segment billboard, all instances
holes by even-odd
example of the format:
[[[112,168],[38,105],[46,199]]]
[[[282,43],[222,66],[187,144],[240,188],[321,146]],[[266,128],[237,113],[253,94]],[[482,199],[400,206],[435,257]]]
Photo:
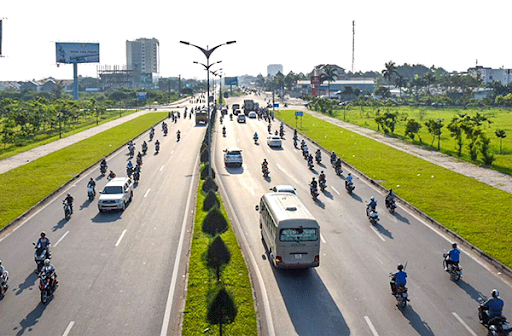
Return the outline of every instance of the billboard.
[[[322,83],[321,76],[310,76],[310,80],[312,85],[320,85]]]
[[[56,42],[56,59],[57,63],[99,63],[99,43],[64,43]]]
[[[238,85],[238,78],[236,77],[225,77],[224,80],[224,85]]]
[[[136,92],[136,96],[138,100],[147,100],[148,94],[147,92]]]

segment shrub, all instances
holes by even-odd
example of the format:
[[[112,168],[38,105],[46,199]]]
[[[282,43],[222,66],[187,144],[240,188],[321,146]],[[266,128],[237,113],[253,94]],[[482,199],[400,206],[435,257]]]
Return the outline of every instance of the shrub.
[[[220,205],[220,203],[214,191],[212,190],[210,190],[207,194],[204,200],[203,205],[203,209],[204,211],[208,211],[215,206],[219,207]]]
[[[222,325],[231,323],[235,320],[237,313],[237,309],[236,305],[232,296],[223,286],[219,286],[212,294],[211,299],[208,305],[207,319],[210,324],[218,324],[220,329],[220,333],[222,336]]]
[[[231,258],[231,254],[229,250],[220,236],[216,236],[216,237],[211,243],[208,248],[206,257],[207,265],[210,268],[214,269],[216,273],[217,281],[221,280],[220,279],[220,273],[222,266],[228,264]]]
[[[213,179],[209,177],[208,176],[202,186],[203,192],[207,193],[211,190],[216,191],[218,190],[218,186],[217,185]]]
[[[207,149],[203,149],[205,150],[201,151],[200,159],[201,163],[205,163],[208,162],[209,157],[209,153]]]
[[[200,174],[200,178],[204,180],[208,175],[208,169],[209,165],[210,164],[206,163],[201,170]],[[214,180],[215,176],[215,173],[212,167],[212,177]]]
[[[206,216],[203,221],[203,226],[202,228],[203,232],[213,237],[218,234],[226,231],[228,227],[228,224],[226,219],[217,207],[212,208]]]

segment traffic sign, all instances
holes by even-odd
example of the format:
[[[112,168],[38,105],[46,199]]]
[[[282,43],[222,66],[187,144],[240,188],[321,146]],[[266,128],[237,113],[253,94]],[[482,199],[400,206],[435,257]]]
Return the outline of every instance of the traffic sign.
[[[296,111],[295,114],[295,116],[301,116],[302,118],[303,114],[303,111]]]

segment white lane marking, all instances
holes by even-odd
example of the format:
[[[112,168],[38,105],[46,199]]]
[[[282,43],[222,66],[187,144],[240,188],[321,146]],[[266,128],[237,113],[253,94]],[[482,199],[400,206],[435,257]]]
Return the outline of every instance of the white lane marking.
[[[339,196],[340,194],[332,185],[331,187]]]
[[[170,154],[172,155],[174,152],[174,150],[172,150]]]
[[[55,245],[54,243],[54,247],[56,247],[64,238],[70,231],[67,231],[56,243]]]
[[[146,198],[150,190],[150,187],[146,192],[144,196],[144,198]]]
[[[164,167],[164,165],[162,165],[159,171],[162,171]]]
[[[279,170],[284,171],[280,165],[278,164],[276,164],[276,166]]]
[[[72,328],[75,322],[73,321],[72,321],[68,324],[67,328],[66,328],[64,333],[63,336],[67,336]]]
[[[115,245],[116,248],[120,243],[125,234],[127,230],[126,228],[122,233]]]
[[[247,165],[245,164],[243,164],[243,168],[246,169],[247,169]]]
[[[453,312],[452,313],[457,319],[468,331],[472,336],[477,336],[477,334],[461,319],[457,313]]]
[[[382,241],[386,241],[385,240],[382,236],[373,225],[370,225],[371,228],[377,235]]]
[[[326,244],[326,242],[322,234],[320,234],[320,236],[322,243]]]
[[[237,141],[240,142],[240,140],[241,139],[237,138]]]
[[[184,213],[184,217],[181,230],[179,242],[177,249],[173,271],[165,312],[160,336],[166,336],[168,332],[168,329],[172,307],[173,299],[178,275],[178,271],[181,259],[181,254],[183,247],[187,223],[189,220],[189,213],[194,213],[189,210],[192,195],[194,188],[193,178],[191,180],[186,206]],[[199,156],[197,156],[196,161],[193,167],[197,167],[199,163]]]
[[[374,336],[378,336],[379,335],[376,330],[368,316],[364,316],[365,319],[369,327],[372,332],[372,333]]]
[[[253,188],[251,186],[250,190],[252,195],[255,196],[255,193]]]

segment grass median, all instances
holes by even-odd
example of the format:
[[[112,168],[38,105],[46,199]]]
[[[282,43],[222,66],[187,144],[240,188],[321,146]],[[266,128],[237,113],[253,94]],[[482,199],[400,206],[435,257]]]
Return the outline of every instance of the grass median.
[[[368,176],[387,188],[393,188],[398,195],[487,253],[512,268],[512,225],[508,207],[512,200],[511,194],[408,154],[304,113],[302,125],[299,130],[328,150],[334,150],[345,161],[356,167]],[[291,125],[295,125],[294,111],[277,111],[276,116]]]
[[[197,335],[217,335],[220,327],[211,325],[206,321],[207,311],[207,299],[209,291],[217,285],[216,275],[206,266],[206,253],[211,239],[202,230],[202,223],[207,214],[203,209],[205,195],[202,190],[203,180],[200,180],[197,195],[194,230],[192,241],[188,273],[189,273],[186,304],[182,329],[182,335],[186,336]],[[231,259],[222,272],[222,282],[232,293],[238,309],[238,313],[234,322],[230,324],[223,325],[223,335],[242,335],[246,336],[257,335],[256,315],[252,293],[252,289],[247,268],[234,233],[230,226],[227,231],[222,234],[222,238],[231,252]],[[226,219],[228,219],[222,201],[220,209]]]
[[[167,117],[167,112],[149,113],[127,122],[60,150],[49,154],[25,165],[18,167],[0,175],[0,184],[4,189],[0,196],[0,229],[8,224],[78,174],[113,151],[161,120]]]

